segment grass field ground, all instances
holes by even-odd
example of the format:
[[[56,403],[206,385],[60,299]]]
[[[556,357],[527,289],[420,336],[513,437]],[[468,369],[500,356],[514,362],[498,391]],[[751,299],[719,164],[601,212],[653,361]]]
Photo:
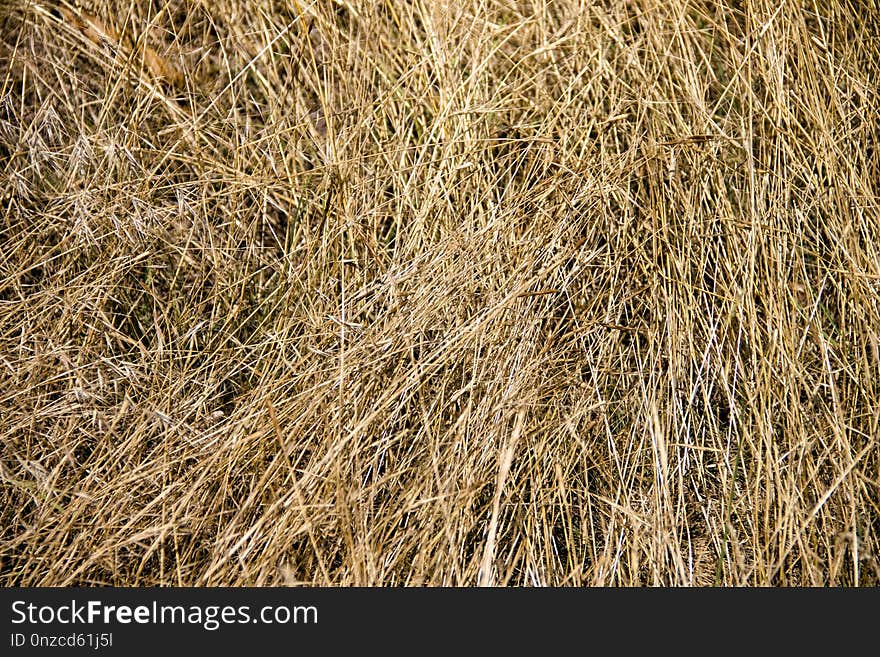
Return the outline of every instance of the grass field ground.
[[[175,0],[0,0],[0,584],[9,585],[880,585],[880,7],[875,0]]]

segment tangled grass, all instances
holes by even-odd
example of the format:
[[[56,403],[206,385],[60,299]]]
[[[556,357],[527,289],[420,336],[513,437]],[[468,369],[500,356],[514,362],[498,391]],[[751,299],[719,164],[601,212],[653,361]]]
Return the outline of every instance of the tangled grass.
[[[880,151],[880,4],[875,0],[128,0],[0,0],[0,581],[5,585],[880,585]]]

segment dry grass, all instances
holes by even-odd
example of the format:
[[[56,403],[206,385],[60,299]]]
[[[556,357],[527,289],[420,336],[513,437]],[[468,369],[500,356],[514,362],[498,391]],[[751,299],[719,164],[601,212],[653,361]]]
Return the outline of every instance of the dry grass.
[[[880,4],[875,0],[285,0],[94,0],[0,0],[0,496],[0,582],[5,585],[269,585],[299,583],[345,585],[880,585],[880,150]]]

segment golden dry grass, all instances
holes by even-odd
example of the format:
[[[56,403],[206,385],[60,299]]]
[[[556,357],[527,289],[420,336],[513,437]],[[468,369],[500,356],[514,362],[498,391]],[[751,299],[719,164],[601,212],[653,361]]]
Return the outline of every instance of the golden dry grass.
[[[875,0],[286,0],[0,0],[0,496],[0,582],[8,585],[365,585],[880,585],[880,222],[880,4]]]

